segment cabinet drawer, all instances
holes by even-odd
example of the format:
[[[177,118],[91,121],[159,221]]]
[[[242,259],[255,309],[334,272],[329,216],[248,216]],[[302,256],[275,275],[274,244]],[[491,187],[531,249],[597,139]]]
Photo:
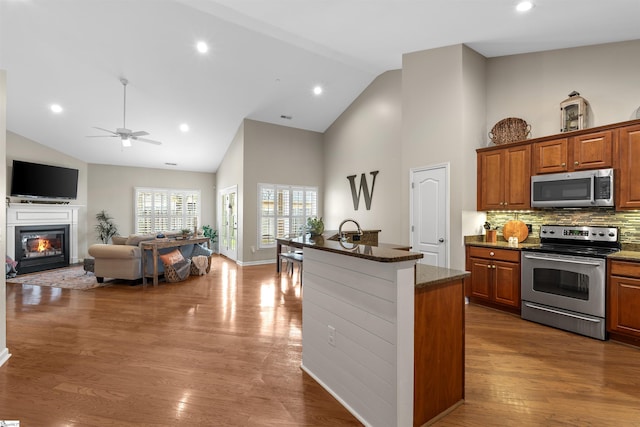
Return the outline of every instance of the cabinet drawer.
[[[633,277],[640,278],[640,263],[627,262],[617,261],[611,261],[609,274],[618,276]]]
[[[470,246],[469,249],[469,256],[474,257],[488,259],[495,259],[505,261],[516,262],[520,262],[520,251],[516,250],[500,249],[484,247]]]

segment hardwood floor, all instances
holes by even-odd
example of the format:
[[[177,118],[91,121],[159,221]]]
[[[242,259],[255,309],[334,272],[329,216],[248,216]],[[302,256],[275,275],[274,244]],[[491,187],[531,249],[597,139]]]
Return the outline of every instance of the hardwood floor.
[[[161,283],[158,288],[121,284],[84,291],[7,284],[7,343],[12,356],[0,370],[0,419],[20,419],[22,426],[125,426],[142,425],[171,426],[356,426],[361,424],[301,369],[301,298],[297,275],[276,275],[274,265],[241,268],[221,257],[215,257],[211,274],[175,284]],[[466,306],[466,402],[434,425],[446,426],[640,426],[640,350],[612,342],[601,342],[528,322],[511,315],[476,306]]]
[[[468,305],[466,309],[466,390],[465,403],[434,425],[439,427],[452,426],[530,426],[623,427],[640,426],[640,349],[609,341],[600,341],[523,320],[517,316],[474,305]]]

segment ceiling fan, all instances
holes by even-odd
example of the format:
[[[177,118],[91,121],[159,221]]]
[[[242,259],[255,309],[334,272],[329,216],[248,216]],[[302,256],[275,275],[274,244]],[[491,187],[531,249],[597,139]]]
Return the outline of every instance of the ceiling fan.
[[[138,141],[145,142],[157,145],[162,145],[160,141],[144,138],[142,137],[150,134],[145,131],[133,131],[127,128],[126,127],[126,88],[129,81],[125,78],[120,78],[120,82],[122,83],[124,90],[123,128],[118,128],[114,131],[98,127],[93,128],[110,133],[112,135],[92,135],[87,137],[117,137],[121,138],[123,148],[124,147],[132,147],[132,141]]]

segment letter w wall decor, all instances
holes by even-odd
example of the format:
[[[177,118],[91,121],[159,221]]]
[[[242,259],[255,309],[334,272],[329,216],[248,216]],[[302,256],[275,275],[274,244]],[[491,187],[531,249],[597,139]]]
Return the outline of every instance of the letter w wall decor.
[[[369,173],[373,176],[373,180],[371,186],[371,191],[369,192],[368,184],[366,178],[366,173],[361,174],[359,187],[360,188],[356,189],[355,179],[357,175],[352,175],[347,177],[350,183],[352,198],[355,211],[358,210],[360,198],[361,193],[364,193],[365,204],[367,210],[370,210],[373,193],[377,174],[380,172],[378,171],[373,171]]]

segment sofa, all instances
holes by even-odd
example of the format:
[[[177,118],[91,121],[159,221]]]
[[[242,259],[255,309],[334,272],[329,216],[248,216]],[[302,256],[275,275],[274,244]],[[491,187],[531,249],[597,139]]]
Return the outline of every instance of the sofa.
[[[103,282],[105,277],[109,278],[129,280],[134,281],[142,278],[142,251],[140,247],[141,242],[155,239],[157,234],[134,234],[127,237],[117,236],[112,237],[112,244],[94,244],[89,247],[88,252],[90,256],[94,258],[94,273],[99,284]],[[181,246],[178,249],[185,259],[190,259],[197,244]],[[153,266],[151,251],[146,251],[147,258],[146,262],[147,274],[151,275]],[[197,254],[207,253],[210,255],[213,251],[199,246]],[[159,249],[159,256],[174,251],[176,248]],[[164,266],[161,260],[158,260],[158,273],[164,273]],[[167,238],[174,237],[180,233],[164,233]]]

